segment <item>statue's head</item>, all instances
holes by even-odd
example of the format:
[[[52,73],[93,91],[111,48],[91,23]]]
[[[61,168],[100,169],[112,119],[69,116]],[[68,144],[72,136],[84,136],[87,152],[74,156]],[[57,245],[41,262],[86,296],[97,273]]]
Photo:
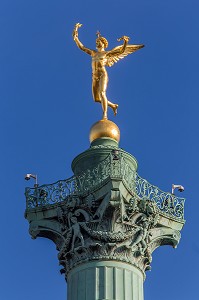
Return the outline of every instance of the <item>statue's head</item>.
[[[106,38],[101,36],[100,32],[99,31],[95,34],[97,35],[96,44],[96,48],[102,48],[102,46],[103,46],[105,50],[108,46],[108,42]]]

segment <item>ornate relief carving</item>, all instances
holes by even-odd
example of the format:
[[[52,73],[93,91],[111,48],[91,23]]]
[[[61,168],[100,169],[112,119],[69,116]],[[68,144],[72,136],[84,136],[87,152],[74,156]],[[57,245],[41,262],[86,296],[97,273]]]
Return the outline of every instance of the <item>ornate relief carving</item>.
[[[60,263],[63,267],[62,272],[67,272],[76,265],[83,262],[96,259],[119,260],[133,264],[140,268],[143,272],[147,269],[150,269],[152,247],[149,245],[152,241],[152,229],[157,228],[159,216],[153,203],[147,200],[136,199],[132,199],[127,203],[123,198],[119,190],[111,190],[111,192],[107,193],[100,199],[96,199],[94,194],[78,200],[78,205],[72,207],[62,206],[57,209],[57,220],[60,224],[64,238],[64,241],[59,249],[59,256]]]

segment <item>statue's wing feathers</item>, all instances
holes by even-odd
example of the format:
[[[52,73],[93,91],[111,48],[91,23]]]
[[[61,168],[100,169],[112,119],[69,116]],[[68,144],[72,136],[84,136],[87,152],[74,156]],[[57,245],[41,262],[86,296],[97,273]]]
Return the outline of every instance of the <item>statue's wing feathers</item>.
[[[121,45],[116,47],[109,52],[107,56],[107,61],[106,65],[110,67],[115,63],[116,63],[121,59],[122,59],[126,56],[144,47],[144,45],[127,45],[125,51],[121,53],[123,45]]]

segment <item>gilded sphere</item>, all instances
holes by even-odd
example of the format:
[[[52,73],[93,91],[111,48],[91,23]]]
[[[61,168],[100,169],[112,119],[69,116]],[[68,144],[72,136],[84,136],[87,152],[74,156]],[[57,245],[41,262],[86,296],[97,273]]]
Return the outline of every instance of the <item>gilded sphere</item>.
[[[120,131],[118,127],[115,123],[111,121],[106,119],[103,119],[92,125],[90,132],[90,141],[91,143],[95,140],[99,138],[109,138],[113,139],[118,142],[119,142],[120,138]]]

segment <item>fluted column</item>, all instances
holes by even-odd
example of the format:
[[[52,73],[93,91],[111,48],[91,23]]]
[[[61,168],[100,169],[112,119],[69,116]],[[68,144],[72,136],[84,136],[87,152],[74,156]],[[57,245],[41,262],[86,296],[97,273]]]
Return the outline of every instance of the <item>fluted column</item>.
[[[84,264],[74,268],[69,272],[68,276],[67,287],[68,291],[67,300],[111,300],[115,299],[120,300],[143,300],[143,284],[144,274],[137,268],[131,265],[122,262],[110,261],[97,261]]]

